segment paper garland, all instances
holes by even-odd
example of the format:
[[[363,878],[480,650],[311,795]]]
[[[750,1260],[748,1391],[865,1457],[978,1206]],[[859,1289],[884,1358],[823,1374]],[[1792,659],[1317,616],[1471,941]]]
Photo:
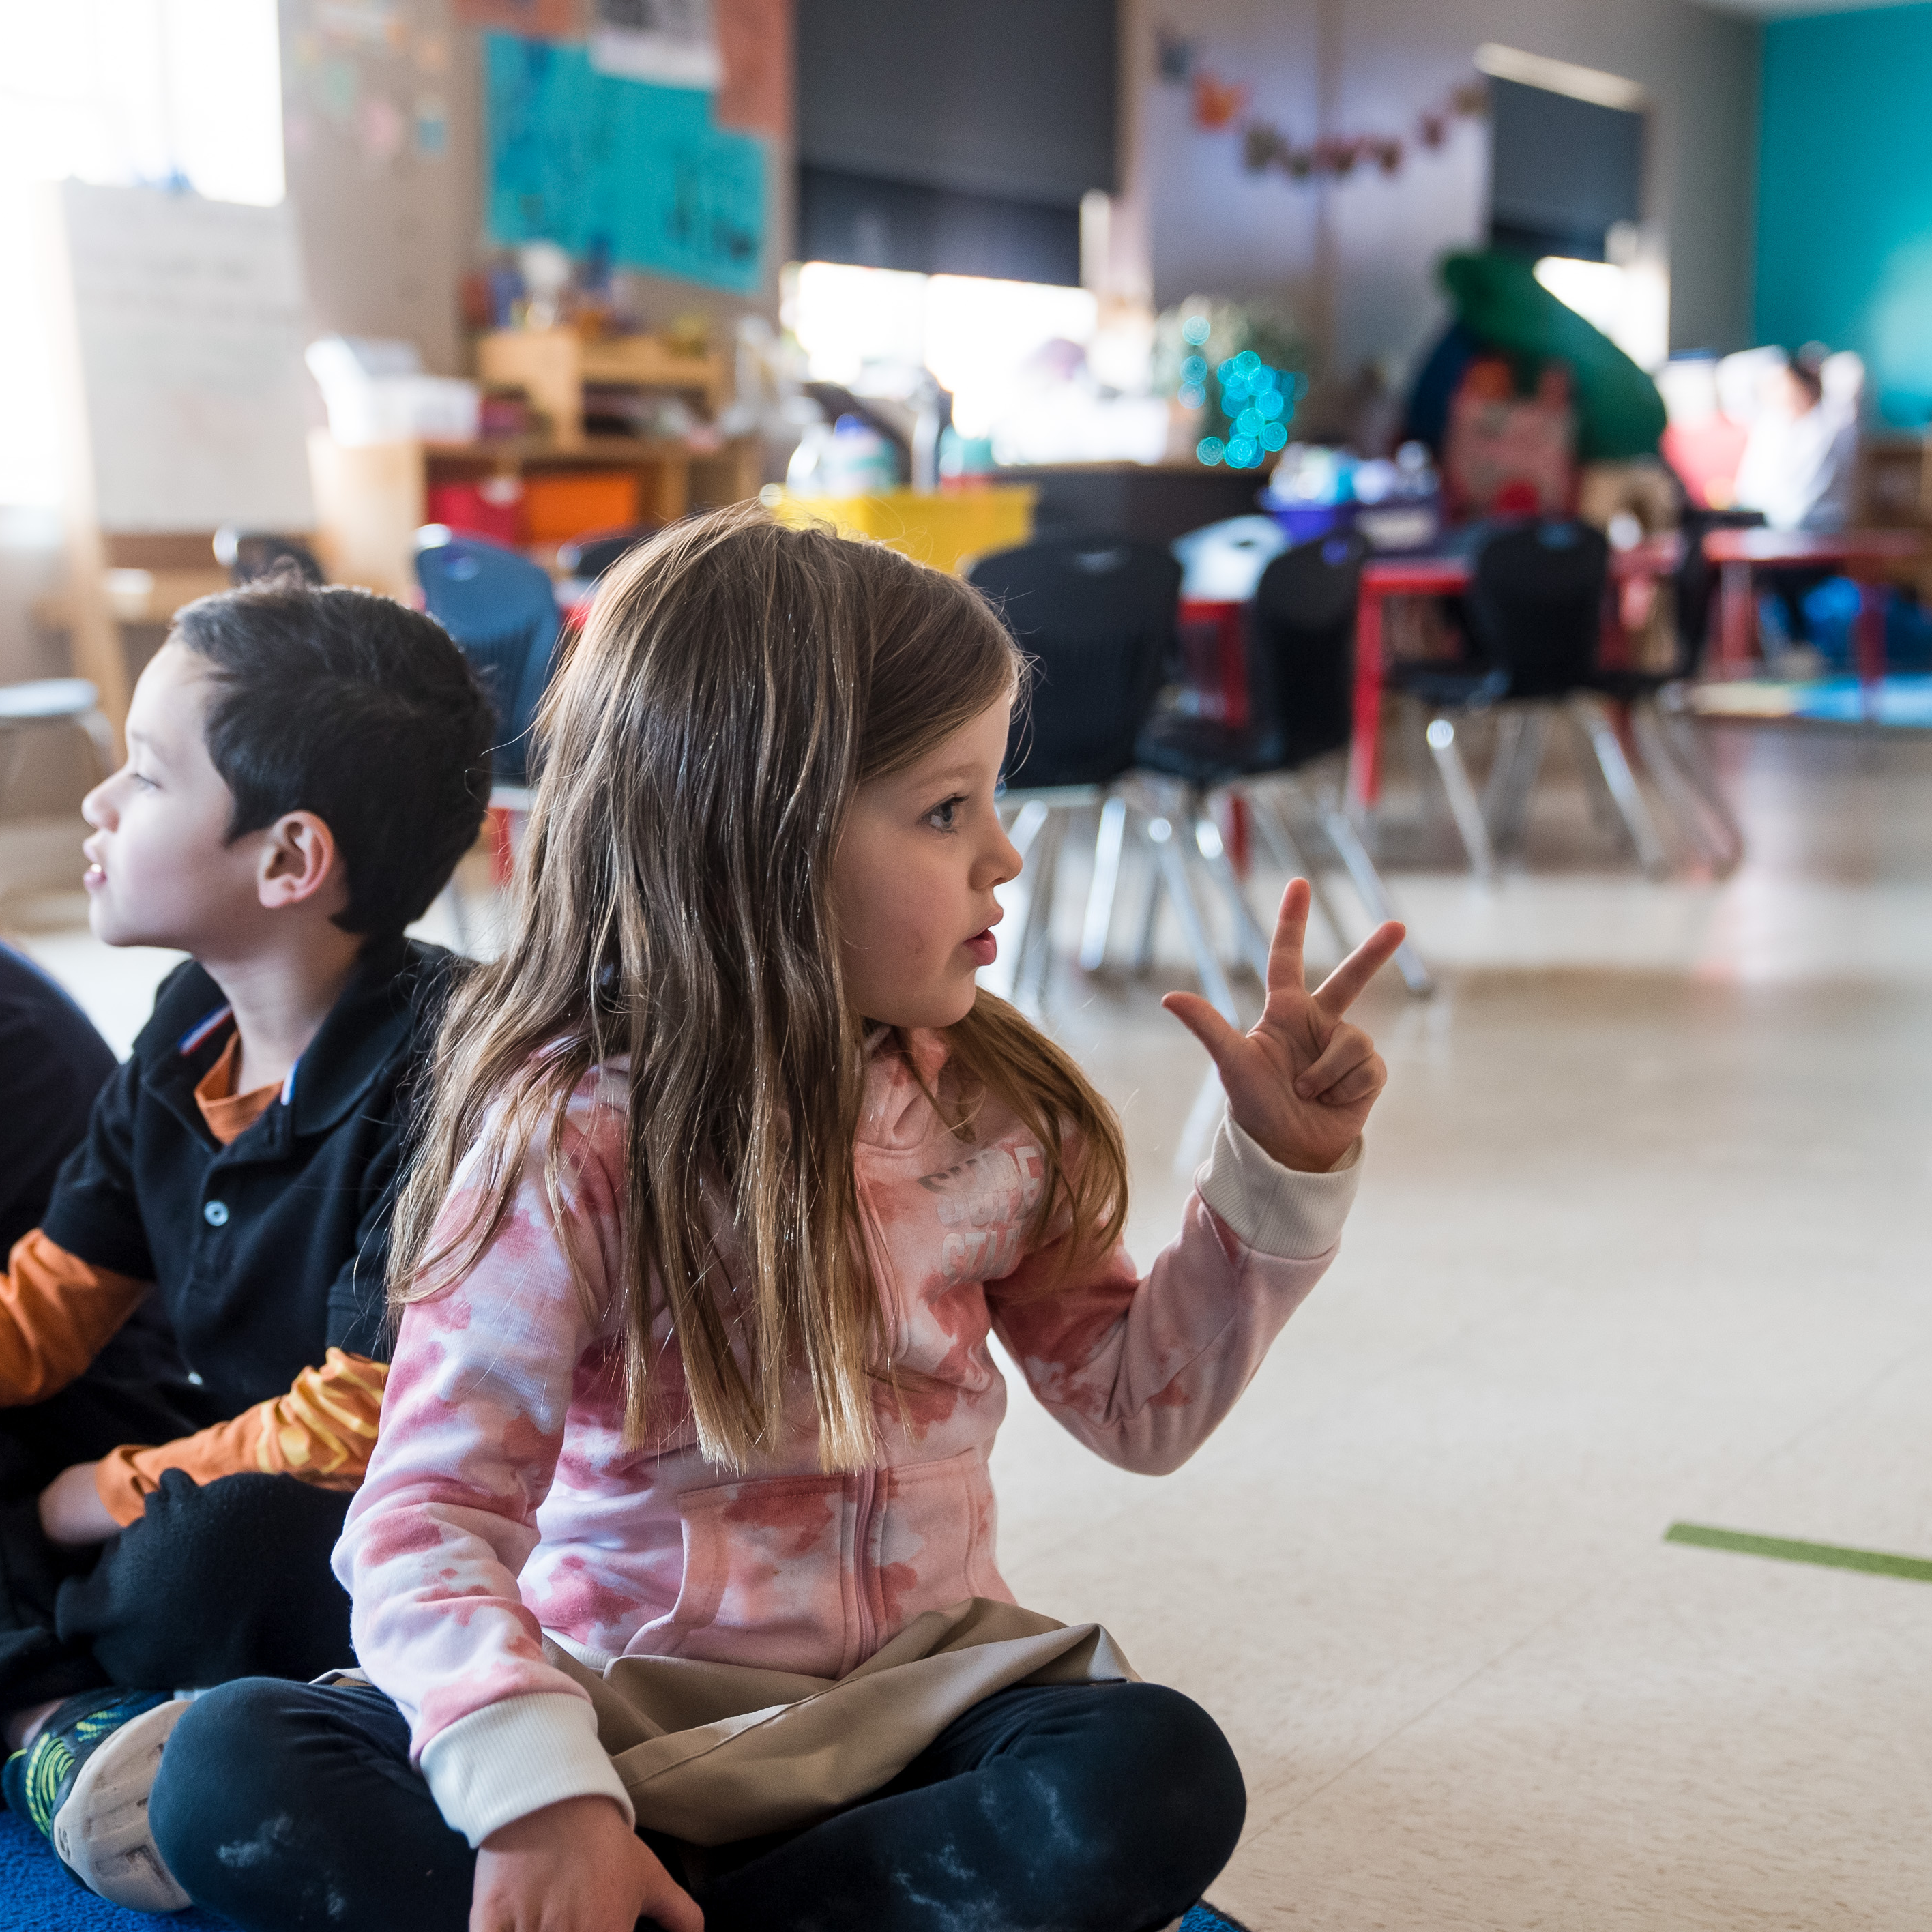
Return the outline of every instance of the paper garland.
[[[1298,182],[1350,178],[1358,167],[1391,177],[1400,173],[1414,151],[1438,152],[1446,145],[1451,126],[1458,118],[1480,118],[1487,113],[1487,90],[1480,81],[1458,85],[1440,104],[1420,114],[1406,134],[1365,133],[1346,136],[1325,136],[1299,142],[1275,122],[1244,117],[1250,98],[1248,87],[1224,79],[1203,62],[1201,40],[1156,27],[1156,71],[1162,84],[1190,91],[1193,124],[1204,133],[1240,132],[1242,166],[1251,175],[1276,171]]]

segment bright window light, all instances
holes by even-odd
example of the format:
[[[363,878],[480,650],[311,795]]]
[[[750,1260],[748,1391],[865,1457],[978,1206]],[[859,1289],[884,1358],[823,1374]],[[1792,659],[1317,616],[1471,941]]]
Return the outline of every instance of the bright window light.
[[[279,48],[274,0],[63,0],[34,6],[11,0],[0,7],[0,181],[73,178],[106,184],[158,184],[185,186],[213,199],[270,206],[284,199]]]
[[[0,0],[0,505],[50,505],[59,500],[60,468],[42,304],[33,285],[34,250],[28,184],[69,178],[104,185],[160,184],[189,189],[215,200],[270,206],[284,199],[279,45],[274,0]]]
[[[800,266],[785,319],[806,355],[812,376],[882,394],[908,394],[921,368],[927,368],[953,396],[954,425],[967,437],[990,435],[1043,350],[1057,341],[1084,350],[1096,336],[1098,307],[1092,293],[1080,289],[945,275],[930,276],[820,262]]]
[[[1548,256],[1534,264],[1534,277],[1547,290],[1610,339],[1644,370],[1653,371],[1662,367],[1668,356],[1668,281],[1660,265],[1642,258],[1627,266],[1616,262]]]

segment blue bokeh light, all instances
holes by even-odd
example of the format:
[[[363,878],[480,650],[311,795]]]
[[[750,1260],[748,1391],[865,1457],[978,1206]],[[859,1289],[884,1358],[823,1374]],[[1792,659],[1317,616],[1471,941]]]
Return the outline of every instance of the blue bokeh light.
[[[1219,437],[1208,436],[1202,439],[1197,446],[1196,455],[1202,463],[1210,465],[1218,464],[1222,461],[1228,448]]]

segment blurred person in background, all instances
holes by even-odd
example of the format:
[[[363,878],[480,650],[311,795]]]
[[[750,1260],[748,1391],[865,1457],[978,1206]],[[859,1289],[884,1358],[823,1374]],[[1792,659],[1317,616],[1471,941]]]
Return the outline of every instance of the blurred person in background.
[[[1765,373],[1759,404],[1736,475],[1735,506],[1760,512],[1774,531],[1828,532],[1842,530],[1852,520],[1858,445],[1856,401],[1828,394],[1822,376],[1823,352],[1814,345]],[[1808,566],[1760,572],[1767,656],[1780,643],[1804,640],[1809,634],[1803,599],[1834,572],[1830,567]]]

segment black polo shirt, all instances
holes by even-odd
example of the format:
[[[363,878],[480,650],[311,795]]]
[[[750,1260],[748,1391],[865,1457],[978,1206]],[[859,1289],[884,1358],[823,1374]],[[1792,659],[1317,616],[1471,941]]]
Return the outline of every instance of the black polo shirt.
[[[190,1371],[224,1418],[286,1391],[303,1368],[321,1365],[328,1346],[381,1360],[389,1354],[383,1297],[389,1219],[403,1165],[409,1108],[456,962],[444,950],[399,938],[370,941],[349,982],[286,1082],[280,1100],[226,1148],[202,1119],[194,1089],[226,1048],[233,1028],[219,988],[197,964],[185,963],[165,980],[132,1054],[98,1096],[86,1139],[62,1167],[42,1226],[56,1244],[100,1268],[154,1282]]]

